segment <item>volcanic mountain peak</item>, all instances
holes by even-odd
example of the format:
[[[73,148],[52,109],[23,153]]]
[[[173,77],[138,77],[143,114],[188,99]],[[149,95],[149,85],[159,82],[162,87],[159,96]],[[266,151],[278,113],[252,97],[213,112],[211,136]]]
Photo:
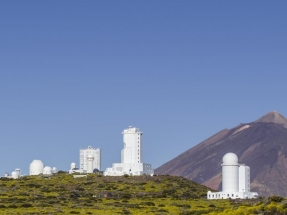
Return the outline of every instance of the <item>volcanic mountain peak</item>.
[[[156,174],[166,174],[182,176],[217,190],[221,190],[221,166],[222,158],[226,153],[231,152],[237,154],[239,161],[247,164],[252,171],[251,178],[251,186],[252,190],[258,192],[261,196],[278,195],[287,196],[287,173],[287,146],[286,142],[287,138],[287,118],[273,110],[254,122],[248,123],[243,123],[233,128],[223,130],[212,136],[206,140],[191,148],[154,170]]]
[[[266,114],[262,117],[255,121],[256,122],[272,122],[278,124],[283,124],[287,129],[287,118],[286,118],[282,115],[279,113],[275,111],[271,111],[273,112],[270,112]]]

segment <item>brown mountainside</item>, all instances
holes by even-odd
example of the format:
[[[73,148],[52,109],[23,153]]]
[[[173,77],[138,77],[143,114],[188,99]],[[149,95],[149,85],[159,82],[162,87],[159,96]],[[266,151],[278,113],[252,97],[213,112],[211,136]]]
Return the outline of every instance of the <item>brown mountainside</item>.
[[[156,169],[156,174],[167,174],[179,176],[183,176],[194,181],[205,185],[217,190],[221,190],[221,161],[224,154],[231,152],[236,153],[240,162],[250,166],[251,170],[251,187],[252,191],[257,191],[261,196],[276,195],[287,196],[287,118],[274,111],[265,115],[252,123],[242,124],[231,129],[226,129],[219,132],[192,148],[186,151],[175,158]]]

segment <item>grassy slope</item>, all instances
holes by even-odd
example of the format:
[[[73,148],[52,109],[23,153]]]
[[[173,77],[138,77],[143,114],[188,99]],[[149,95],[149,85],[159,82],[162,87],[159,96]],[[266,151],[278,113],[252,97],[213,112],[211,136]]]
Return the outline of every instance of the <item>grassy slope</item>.
[[[205,199],[208,188],[181,177],[163,176],[105,177],[99,177],[95,175],[90,175],[84,178],[78,178],[74,179],[72,175],[59,174],[48,178],[44,178],[36,176],[23,177],[17,180],[8,179],[0,179],[0,214],[180,214],[184,215],[191,214],[211,214],[215,215],[220,214],[269,214],[276,214],[276,210],[283,212],[278,214],[287,214],[287,202],[282,198],[272,198],[256,200],[242,201],[216,200],[211,201]]]

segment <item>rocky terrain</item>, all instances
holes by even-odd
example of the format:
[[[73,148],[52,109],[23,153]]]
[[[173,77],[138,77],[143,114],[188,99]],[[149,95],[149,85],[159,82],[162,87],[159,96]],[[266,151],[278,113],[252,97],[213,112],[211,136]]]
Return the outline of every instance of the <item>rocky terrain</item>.
[[[217,190],[221,190],[221,162],[222,158],[225,153],[232,152],[237,154],[240,162],[250,166],[251,170],[251,190],[256,191],[262,196],[278,195],[287,196],[287,119],[278,112],[273,111],[268,113],[256,121],[249,123],[241,124],[231,129],[225,129],[215,134],[206,140],[181,154],[175,158],[156,169],[156,174],[168,174],[178,176],[182,176]]]

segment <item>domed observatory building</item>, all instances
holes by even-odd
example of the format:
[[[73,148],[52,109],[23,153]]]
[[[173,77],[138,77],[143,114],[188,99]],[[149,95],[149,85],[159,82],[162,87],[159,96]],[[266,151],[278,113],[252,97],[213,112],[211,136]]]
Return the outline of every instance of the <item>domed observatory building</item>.
[[[105,172],[104,171],[104,175],[109,176],[119,176],[127,174],[130,175],[141,175],[145,174],[150,175],[154,174],[154,170],[152,169],[151,164],[142,163],[142,132],[137,128],[130,126],[129,128],[124,130],[122,134],[123,134],[123,141],[124,147],[121,152],[121,163],[114,163],[111,168],[107,168]]]
[[[249,167],[244,165],[245,164],[239,164],[237,155],[233,153],[228,153],[224,155],[222,162],[222,191],[220,192],[216,192],[214,193],[210,191],[208,191],[207,195],[207,199],[235,199],[239,198],[240,199],[255,198],[259,197],[257,192],[250,192],[250,169]]]
[[[43,173],[44,164],[43,163],[41,160],[33,160],[31,164],[30,165],[30,175],[38,175]]]
[[[57,172],[56,169],[56,167],[50,168],[52,167],[46,166],[44,168],[44,165],[42,161],[40,160],[33,160],[31,164],[30,165],[30,175],[37,175],[41,174],[46,175],[51,175]],[[14,170],[17,171],[17,170],[18,169]]]
[[[11,178],[15,179],[19,178],[19,176],[17,172],[15,171],[14,170],[11,174]]]
[[[52,175],[52,168],[49,166],[45,166],[43,169],[43,175]]]

